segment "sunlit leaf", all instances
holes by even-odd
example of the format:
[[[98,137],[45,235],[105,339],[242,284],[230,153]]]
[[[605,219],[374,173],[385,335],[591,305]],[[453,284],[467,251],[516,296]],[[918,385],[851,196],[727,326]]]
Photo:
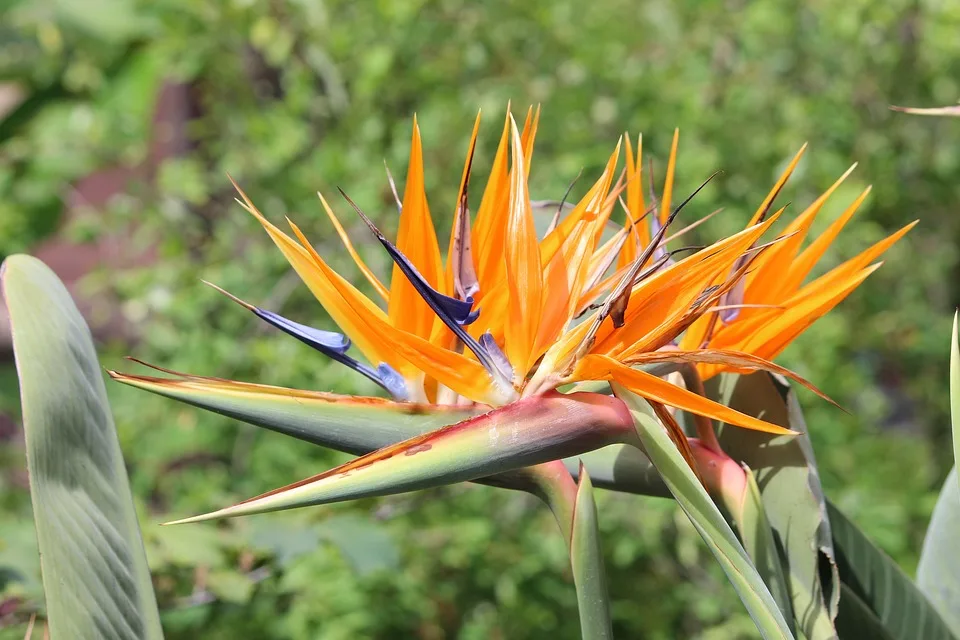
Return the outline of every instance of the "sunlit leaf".
[[[8,258],[2,266],[2,284],[11,318],[15,356],[19,376],[31,494],[40,553],[49,628],[54,638],[162,638],[159,617],[125,468],[90,332],[62,283],[51,270],[35,258],[19,255]]]
[[[932,516],[924,541],[919,564],[917,570],[917,585],[940,614],[944,622],[953,632],[955,636],[960,637],[960,556],[957,552],[957,542],[960,537],[960,488],[958,484],[957,471],[955,466],[945,482]]]
[[[944,483],[927,530],[917,571],[917,585],[927,597],[956,636],[960,637],[960,557],[956,552],[956,544],[960,531],[960,479],[955,465]],[[960,338],[958,334],[958,314],[955,315],[951,339],[950,372],[950,391],[952,434],[956,463],[960,465]]]
[[[951,342],[950,369],[950,383],[951,428],[954,451],[954,457],[955,465],[960,465],[960,336],[958,336],[958,317],[960,313],[955,313]]]

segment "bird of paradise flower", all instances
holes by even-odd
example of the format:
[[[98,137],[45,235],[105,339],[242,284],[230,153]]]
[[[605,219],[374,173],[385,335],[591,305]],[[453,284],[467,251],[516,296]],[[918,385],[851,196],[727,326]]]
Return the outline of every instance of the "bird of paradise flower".
[[[218,511],[177,521],[191,522],[406,491],[442,483],[476,480],[511,486],[569,473],[554,461],[617,443],[636,444],[631,414],[615,396],[569,389],[572,383],[612,382],[648,400],[690,465],[694,465],[687,437],[671,415],[676,408],[697,416],[698,434],[707,446],[716,446],[711,420],[774,434],[791,434],[789,430],[716,403],[702,394],[701,380],[723,370],[765,370],[783,374],[822,395],[813,385],[770,361],[807,327],[845,297],[878,266],[873,261],[910,229],[910,225],[805,286],[803,280],[866,196],[862,194],[824,234],[797,254],[815,216],[848,172],[774,240],[760,242],[783,212],[771,206],[805,150],[793,159],[744,230],[695,251],[668,251],[668,228],[701,188],[674,206],[674,180],[678,139],[675,132],[660,198],[644,199],[641,138],[635,152],[628,136],[619,141],[600,176],[565,216],[557,213],[543,237],[536,233],[528,184],[540,111],[529,111],[521,129],[508,113],[478,210],[471,221],[468,194],[480,119],[473,126],[444,262],[425,193],[421,141],[416,120],[395,242],[388,239],[352,200],[344,196],[394,262],[388,287],[362,260],[328,201],[320,194],[320,202],[357,265],[380,300],[379,304],[333,270],[291,220],[292,238],[269,221],[238,186],[243,208],[256,218],[343,333],[320,331],[230,296],[253,314],[378,384],[392,399],[339,396],[203,377],[160,369],[174,377],[165,378],[109,372],[119,381],[160,394],[324,443],[300,428],[321,414],[343,450],[366,454],[342,466]],[[402,424],[409,438],[397,443],[385,434],[378,450],[349,436],[350,421]],[[609,239],[603,237],[618,202],[625,208],[625,222]],[[665,374],[683,370],[683,386],[664,379]],[[616,168],[623,147],[627,166],[618,177]],[[251,409],[269,405],[271,417]]]

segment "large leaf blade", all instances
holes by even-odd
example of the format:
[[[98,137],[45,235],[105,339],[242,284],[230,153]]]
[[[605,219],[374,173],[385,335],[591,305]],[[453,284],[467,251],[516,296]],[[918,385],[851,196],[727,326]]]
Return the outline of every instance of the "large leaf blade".
[[[960,312],[955,314],[951,339],[950,372],[949,376],[951,415],[951,429],[953,444],[955,466],[960,466],[960,334],[958,334],[958,319]]]
[[[960,637],[960,558],[955,550],[956,540],[960,532],[960,481],[956,465],[960,464],[960,335],[958,331],[958,313],[955,314],[951,337],[950,372],[951,430],[955,456],[955,465],[946,479],[933,512],[924,541],[917,573],[917,585],[938,611],[956,636]]]
[[[657,467],[669,489],[702,537],[728,577],[764,638],[794,638],[777,604],[749,557],[694,473],[690,468],[649,406],[644,400],[614,383],[613,387],[616,393],[627,405],[634,419],[637,432],[649,459]]]
[[[960,486],[958,486],[957,470],[955,466],[946,479],[933,513],[924,541],[917,571],[917,585],[940,614],[945,624],[950,627],[955,636],[960,637],[960,555],[956,551],[957,540],[960,535]]]
[[[860,529],[832,504],[828,502],[828,509],[841,581],[878,617],[892,637],[898,640],[952,640],[954,636],[937,611],[898,565],[870,541]]]
[[[840,638],[869,638],[873,640],[894,640],[894,638],[875,614],[859,596],[849,587],[841,582],[841,594],[838,615],[836,621],[836,627]]]
[[[126,473],[90,332],[62,283],[43,263],[27,255],[11,256],[2,267],[2,282],[11,318],[15,356],[20,384],[31,492],[51,636],[62,638],[162,638],[158,612]]]

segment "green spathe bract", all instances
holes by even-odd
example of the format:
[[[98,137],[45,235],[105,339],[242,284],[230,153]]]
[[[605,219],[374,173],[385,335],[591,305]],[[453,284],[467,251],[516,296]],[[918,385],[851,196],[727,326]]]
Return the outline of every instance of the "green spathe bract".
[[[464,481],[475,480],[626,441],[633,437],[628,418],[618,400],[591,393],[561,394],[553,392],[517,401],[492,411],[376,451],[329,471],[218,511],[177,521],[183,523],[253,514],[368,497],[388,495]]]
[[[2,270],[3,289],[10,312],[21,397],[32,503],[39,545],[49,627],[53,638],[76,640],[162,638],[158,613],[125,468],[90,332],[62,283],[49,268],[34,258],[17,254],[5,260]]]

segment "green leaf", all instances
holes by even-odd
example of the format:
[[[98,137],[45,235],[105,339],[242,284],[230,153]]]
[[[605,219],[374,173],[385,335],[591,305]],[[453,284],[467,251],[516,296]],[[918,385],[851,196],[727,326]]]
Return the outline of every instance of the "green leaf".
[[[841,581],[876,615],[893,638],[897,640],[952,640],[954,636],[936,610],[917,587],[903,572],[898,565],[878,548],[841,512],[828,501],[828,509]]]
[[[573,512],[572,533],[570,543],[571,565],[578,598],[582,639],[588,640],[613,638],[609,608],[609,599],[606,584],[597,518],[597,511],[589,474],[581,467]]]
[[[614,391],[627,405],[634,419],[636,429],[648,457],[660,472],[667,486],[702,537],[730,580],[764,638],[790,638],[794,637],[776,602],[742,546],[699,480],[675,446],[646,401],[614,383]]]
[[[265,552],[275,557],[276,563],[281,567],[286,569],[299,557],[316,549],[321,542],[320,533],[316,524],[312,519],[299,521],[292,518],[281,520],[275,519],[260,519],[253,523],[246,531],[246,538],[250,545],[259,551]],[[189,532],[197,528],[192,527],[182,530]]]
[[[160,527],[148,532],[147,540],[156,541],[152,549],[154,567],[170,564],[185,568],[200,566],[213,567],[222,567],[229,563],[226,556],[230,531],[210,525],[202,527],[195,527],[190,530],[169,530],[155,531]]]
[[[119,0],[93,0],[88,4],[80,6],[68,0],[52,0],[50,6],[56,19],[64,25],[78,29],[98,39],[116,42],[122,42],[144,33],[150,24],[138,13],[135,5]]]
[[[829,522],[812,446],[795,393],[787,381],[773,374],[760,372],[749,375],[722,374],[714,383],[720,401],[741,412],[796,431],[801,435],[790,437],[776,436],[723,425],[718,436],[721,447],[731,458],[748,466],[755,475],[766,517],[772,527],[783,572],[788,580],[796,626],[811,640],[836,637],[833,621],[838,613],[839,579],[835,562]]]
[[[634,433],[630,418],[619,400],[596,394],[549,394],[524,399],[454,425],[383,448],[326,472],[215,512],[178,521],[182,523],[252,514],[367,497],[388,495],[446,484],[479,479],[626,441]]]
[[[596,508],[592,492],[592,483],[583,465],[576,467],[580,481],[577,485],[563,461],[554,460],[524,470],[526,477],[534,486],[527,490],[539,496],[552,511],[567,544],[577,595],[582,638],[611,638],[612,630],[609,607],[609,600],[604,575]]]
[[[957,552],[956,547],[960,531],[960,485],[958,485],[957,470],[955,466],[946,479],[935,507],[924,541],[917,573],[917,585],[940,614],[943,620],[956,636],[960,637],[960,556]]]
[[[642,451],[632,445],[616,444],[563,460],[567,468],[574,477],[578,477],[581,462],[590,475],[593,486],[626,493],[659,497],[670,497],[670,493],[660,474]]]
[[[3,262],[2,281],[11,320],[15,356],[19,376],[31,492],[51,636],[58,638],[162,638],[159,616],[126,473],[90,332],[62,283],[43,263],[29,256],[16,255]]]
[[[836,622],[836,626],[839,637],[845,639],[868,638],[872,640],[895,640],[876,615],[851,588],[841,582],[839,610]]]
[[[954,450],[955,465],[960,466],[960,337],[958,337],[958,317],[959,313],[955,313],[951,342],[950,369],[950,393],[951,415],[951,427]]]
[[[3,523],[3,534],[0,540],[0,594],[2,594],[9,584],[17,583],[19,590],[33,596],[39,601],[42,597],[42,588],[40,576],[40,566],[35,525],[27,519],[11,519]]]
[[[742,543],[784,615],[789,623],[793,622],[795,616],[785,568],[781,562],[773,530],[767,517],[760,489],[753,471],[748,467],[743,467],[744,481],[740,483],[741,487],[735,494],[726,496],[725,504],[733,517],[739,532]],[[794,625],[790,624],[791,631],[795,633]]]

